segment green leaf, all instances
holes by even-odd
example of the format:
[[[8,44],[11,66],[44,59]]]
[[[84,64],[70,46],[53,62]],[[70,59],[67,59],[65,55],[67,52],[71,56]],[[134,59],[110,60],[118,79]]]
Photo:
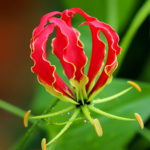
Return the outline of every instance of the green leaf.
[[[104,117],[99,116],[92,113],[92,116],[94,116],[94,118],[98,117],[103,129],[103,135],[102,137],[98,137],[90,123],[80,122],[75,122],[69,129],[55,144],[55,150],[61,149],[62,150],[70,150],[70,148],[76,149],[80,150],[81,149],[92,150],[90,149],[98,150],[102,148],[103,150],[116,149],[123,150],[127,146],[129,142],[137,132],[141,131],[138,122],[128,122],[115,120]],[[145,122],[148,118],[150,115],[150,108],[149,110],[150,102],[150,85],[145,83],[139,83],[142,89],[142,93],[138,93],[135,88],[133,91],[132,91],[121,97],[116,99],[113,101],[103,104],[98,105],[96,106],[107,112],[117,115],[125,117],[129,117],[134,118],[134,113],[137,112],[141,115],[144,121]],[[104,89],[104,91],[100,93],[98,97],[102,98],[115,94],[115,93],[120,91],[129,86],[125,80],[118,79],[114,79],[112,83]],[[56,128],[60,130],[60,126],[59,128],[55,127],[56,130]]]
[[[146,128],[144,130],[140,132],[150,143],[150,130]]]

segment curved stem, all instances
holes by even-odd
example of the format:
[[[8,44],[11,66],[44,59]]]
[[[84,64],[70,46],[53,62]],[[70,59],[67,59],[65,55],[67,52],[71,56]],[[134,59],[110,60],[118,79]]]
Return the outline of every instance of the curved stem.
[[[116,98],[121,96],[131,90],[133,87],[130,87],[112,96],[106,98],[94,100],[92,103],[93,104],[97,104],[107,102],[112,100]]]
[[[65,113],[70,111],[74,109],[75,107],[76,106],[73,106],[69,107],[60,111],[49,114],[42,115],[38,116],[29,117],[29,119],[41,119],[45,118],[52,117]]]
[[[69,128],[72,123],[76,118],[78,115],[80,111],[79,109],[76,109],[72,116],[70,120],[70,122],[68,122],[62,130],[50,141],[46,144],[46,146],[50,145],[52,143],[56,140]]]
[[[107,113],[101,110],[96,108],[93,106],[89,106],[89,109],[96,113],[101,114],[99,115],[103,115],[109,118],[117,119],[118,120],[131,121],[136,121],[136,119],[126,118],[114,115]]]

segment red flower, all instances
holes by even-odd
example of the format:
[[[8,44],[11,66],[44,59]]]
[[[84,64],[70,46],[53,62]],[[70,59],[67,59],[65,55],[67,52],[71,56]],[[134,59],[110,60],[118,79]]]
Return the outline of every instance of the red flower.
[[[57,11],[49,13],[42,17],[39,26],[34,29],[33,33],[33,37],[31,41],[31,57],[34,61],[34,65],[31,70],[38,75],[39,82],[44,85],[47,90],[53,95],[62,100],[73,104],[75,105],[68,108],[53,114],[38,116],[34,117],[30,117],[30,119],[38,119],[42,118],[51,117],[74,109],[75,111],[70,120],[58,135],[47,144],[48,145],[60,136],[71,124],[76,118],[80,110],[84,115],[94,126],[98,135],[102,137],[102,128],[98,120],[99,119],[93,119],[90,115],[89,110],[91,110],[102,115],[116,119],[133,121],[136,119],[125,118],[112,115],[96,108],[91,104],[95,104],[104,102],[109,101],[117,97],[122,95],[133,88],[131,87],[117,94],[107,98],[98,100],[93,100],[94,97],[110,82],[112,78],[112,74],[117,67],[117,56],[120,52],[120,47],[118,46],[119,38],[116,32],[108,25],[87,14],[79,8],[74,8],[59,12]],[[84,68],[87,62],[87,58],[84,52],[84,47],[81,41],[79,40],[80,34],[74,27],[73,29],[71,20],[76,14],[76,13],[80,14],[86,21],[80,25],[88,25],[90,28],[92,39],[92,47],[91,58],[87,76],[84,72]],[[54,31],[55,26],[57,30],[56,37],[52,40],[53,54],[55,54],[59,60],[63,68],[65,73],[69,80],[71,85],[75,89],[72,91],[56,72],[55,66],[50,63],[47,58],[46,53],[46,49],[47,41],[49,37]],[[104,65],[104,60],[106,56],[106,47],[100,36],[101,31],[107,39],[108,47],[108,52],[107,59]],[[143,129],[143,123],[141,117],[136,113],[135,115],[139,122]],[[141,90],[139,86],[133,82],[130,81],[129,83],[134,86],[140,91]],[[44,139],[41,146],[46,148],[46,139]],[[29,112],[25,117],[24,123],[26,124]],[[60,16],[59,18],[55,15]]]
[[[104,86],[111,77],[113,73],[117,66],[117,56],[120,52],[120,47],[118,46],[119,38],[116,32],[108,25],[104,23],[99,21],[95,18],[90,16],[80,9],[78,8],[74,8],[72,9],[66,10],[63,12],[54,12],[44,15],[41,20],[40,24],[33,32],[33,37],[31,41],[31,48],[32,50],[31,57],[34,61],[33,72],[38,74],[38,78],[41,83],[46,87],[51,94],[63,100],[69,101],[73,95],[73,94],[69,88],[64,82],[58,75],[55,71],[55,66],[51,65],[48,61],[46,55],[46,46],[48,38],[54,30],[55,26],[57,28],[57,32],[56,36],[52,42],[53,49],[53,53],[57,56],[63,67],[66,75],[70,81],[71,85],[78,91],[79,98],[81,95],[79,91],[80,85],[86,93],[88,98],[96,93],[97,94],[100,89],[104,87]],[[71,23],[72,17],[74,17],[76,13],[78,13],[83,16],[87,21],[80,25],[89,25],[91,31],[92,39],[92,50],[90,64],[87,75],[84,74],[84,68],[87,62],[87,58],[83,50],[83,45],[79,39],[80,33],[74,28],[73,28]],[[103,66],[105,55],[105,45],[100,36],[100,32],[103,32],[108,42],[108,55],[106,63],[101,73],[100,72]],[[94,82],[97,76],[99,77],[95,85]],[[60,15],[60,18],[55,17],[56,15]],[[48,22],[52,24],[47,25]],[[84,79],[84,86],[82,82]],[[74,101],[78,101],[75,98]]]

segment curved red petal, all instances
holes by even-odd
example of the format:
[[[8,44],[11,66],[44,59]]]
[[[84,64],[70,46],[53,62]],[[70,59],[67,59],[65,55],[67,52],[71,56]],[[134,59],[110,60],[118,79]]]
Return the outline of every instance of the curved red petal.
[[[76,30],[66,24],[62,19],[56,18],[50,18],[49,21],[53,23],[57,26],[57,33],[56,37],[53,41],[53,50],[54,54],[58,57],[64,69],[65,73],[69,79],[70,79],[74,78],[75,80],[80,81],[83,76],[84,72],[84,67],[87,61],[87,59],[83,51],[83,47],[81,43],[78,38],[79,38],[79,36]]]
[[[118,46],[119,38],[115,31],[108,25],[104,23],[99,21],[95,18],[90,16],[87,14],[82,10],[78,8],[74,8],[67,10],[62,13],[62,17],[65,21],[68,20],[70,21],[66,22],[70,25],[71,25],[71,20],[72,16],[78,13],[84,17],[86,20],[88,22],[83,24],[88,24],[90,27],[92,35],[92,52],[90,64],[88,72],[88,75],[89,81],[87,85],[87,90],[89,90],[90,85],[95,78],[97,74],[100,70],[102,66],[104,60],[105,52],[105,46],[103,42],[100,39],[99,35],[98,35],[100,31],[102,31],[106,37],[108,42],[108,47],[109,47],[108,51],[108,55],[106,63],[104,67],[104,69],[96,84],[92,90],[91,94],[96,91],[100,88],[105,85],[108,79],[117,67],[117,61],[116,54],[117,56],[120,52],[120,47]]]
[[[110,26],[99,21],[95,18],[90,16],[80,9],[78,8],[71,8],[73,9],[66,10],[62,13],[58,12],[53,12],[46,15],[42,18],[39,27],[38,27],[34,30],[33,35],[34,38],[43,32],[42,30],[47,23],[47,21],[49,21],[53,23],[57,28],[57,33],[56,37],[53,41],[53,50],[54,54],[58,57],[65,71],[65,72],[69,79],[74,79],[80,82],[83,76],[85,77],[84,72],[84,67],[86,63],[87,60],[85,55],[83,51],[83,46],[81,42],[79,40],[79,32],[73,28],[72,27],[71,21],[73,16],[77,13],[78,13],[83,16],[86,20],[87,22],[83,25],[88,24],[91,30],[92,38],[92,51],[90,64],[87,77],[88,76],[89,80],[88,84],[86,86],[88,92],[91,91],[90,93],[91,95],[96,92],[104,86],[108,80],[112,75],[117,66],[117,60],[116,56],[120,53],[120,48],[118,45],[119,39],[117,34],[116,33]],[[105,54],[105,45],[100,38],[100,32],[103,32],[107,40],[108,44],[108,54],[106,63],[102,72],[95,86],[92,83],[98,74],[103,65]],[[51,65],[51,69],[53,70],[53,78],[50,79],[55,81],[51,81],[53,85],[54,85],[60,90],[55,79],[58,78],[59,81],[59,77],[55,72],[55,67],[54,69]],[[53,16],[59,14],[61,14],[61,18],[54,18]],[[42,55],[43,60],[48,60],[46,59],[46,55],[44,52]],[[65,89],[65,84],[62,84],[62,88],[64,86]],[[31,45],[32,49],[33,45]],[[87,78],[86,81],[88,81]],[[92,89],[91,87],[92,84]]]
[[[71,20],[74,15],[75,17],[76,12],[77,13],[81,15],[88,21],[93,21],[97,19],[93,17],[92,17],[79,8],[70,8],[72,9],[68,9],[62,12],[62,19],[69,25],[71,25]]]
[[[110,76],[111,78],[112,73],[114,72],[116,68],[118,63],[117,62],[117,56],[120,52],[121,48],[118,46],[119,38],[116,32],[108,25],[102,22],[98,21],[94,21],[90,23],[92,24],[96,27],[100,29],[104,34],[107,40],[108,44],[108,54],[106,63],[104,67],[104,69],[98,80],[91,93],[91,94],[96,91],[103,86],[104,86],[107,81]]]
[[[71,20],[72,16],[78,13],[84,17],[87,21],[87,23],[81,25],[83,25],[88,24],[90,28],[92,36],[92,47],[91,58],[89,67],[87,77],[88,75],[89,80],[88,84],[86,86],[87,91],[89,91],[92,87],[91,88],[92,83],[98,74],[100,69],[101,69],[104,59],[105,55],[105,45],[100,38],[99,29],[100,28],[97,28],[91,24],[89,23],[92,21],[96,20],[96,18],[90,16],[80,9],[78,8],[73,8],[68,10],[67,10],[62,13],[62,19],[64,19],[70,26],[71,24]]]
[[[100,38],[100,32],[99,28],[96,28],[89,23],[90,29],[91,29],[92,37],[92,51],[90,63],[87,76],[88,76],[89,80],[89,81],[86,87],[88,92],[92,88],[94,87],[91,87],[90,87],[95,80],[95,79],[101,70],[105,56],[105,45],[101,39]]]
[[[32,58],[34,62],[34,67],[33,65],[32,70],[33,72],[38,74],[38,78],[41,83],[45,85],[49,85],[49,86],[54,88],[53,91],[55,90],[56,94],[57,92],[61,92],[64,96],[65,95],[69,97],[67,93],[70,93],[71,95],[71,92],[69,88],[61,79],[56,73],[55,70],[55,66],[51,65],[48,61],[46,55],[46,46],[47,40],[49,36],[53,31],[55,26],[52,23],[51,25],[47,25],[43,30],[42,29],[38,35],[33,37],[31,41],[31,50],[32,48],[31,58]],[[53,94],[54,96],[54,93],[50,93]]]
[[[33,37],[39,33],[41,32],[39,31],[43,31],[41,30],[45,28],[44,27],[47,23],[49,18],[50,18],[56,15],[61,15],[61,12],[56,11],[48,13],[41,18],[39,26],[34,29],[33,33]]]
[[[92,36],[92,52],[91,56],[90,65],[89,67],[87,77],[88,75],[89,80],[88,84],[86,86],[87,91],[88,91],[90,86],[92,82],[95,78],[97,75],[99,71],[102,66],[105,54],[105,44],[101,41],[99,33],[99,29],[89,24]],[[73,9],[65,10],[62,14],[62,18],[70,27],[71,25],[71,20],[73,16],[77,13],[78,13],[83,16],[86,20],[90,22],[91,21],[93,21],[97,19],[95,18],[90,16],[80,9],[78,8],[71,8]]]

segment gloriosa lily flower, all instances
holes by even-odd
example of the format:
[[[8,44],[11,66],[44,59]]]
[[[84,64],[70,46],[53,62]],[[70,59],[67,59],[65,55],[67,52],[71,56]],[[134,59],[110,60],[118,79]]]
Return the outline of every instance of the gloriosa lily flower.
[[[94,98],[105,86],[111,82],[112,78],[112,74],[117,67],[117,56],[122,49],[118,46],[119,38],[116,32],[108,25],[87,14],[79,8],[74,8],[59,12],[57,11],[49,13],[42,17],[39,26],[34,29],[33,33],[33,37],[31,41],[31,57],[34,61],[34,65],[31,70],[38,75],[38,80],[46,89],[50,94],[65,102],[71,103],[73,105],[71,107],[52,113],[44,115],[38,116],[30,116],[29,118],[30,111],[27,112],[24,118],[24,123],[27,127],[27,119],[41,119],[55,116],[64,113],[71,111],[74,111],[72,116],[68,122],[64,123],[65,125],[63,129],[50,141],[46,145],[46,141],[45,137],[42,141],[42,149],[44,149],[62,135],[74,121],[78,119],[77,116],[81,113],[94,127],[98,136],[102,136],[103,132],[102,127],[98,119],[94,119],[90,114],[90,111],[103,115],[107,117],[120,120],[131,121],[138,121],[141,127],[144,128],[144,125],[142,119],[138,113],[135,113],[135,119],[116,116],[103,111],[92,105],[95,104],[102,103],[110,101],[124,94],[129,91],[134,87],[141,91],[140,87],[135,83],[131,81],[128,82],[131,86],[124,90],[112,96],[107,98],[94,100]],[[87,58],[83,50],[84,47],[79,38],[80,34],[76,29],[72,27],[71,21],[77,12],[79,14],[87,21],[80,25],[87,25],[90,27],[92,38],[92,47],[91,58],[87,76],[84,72],[84,68],[87,62]],[[72,89],[64,82],[56,72],[55,66],[50,63],[47,59],[46,53],[46,49],[47,41],[49,37],[54,31],[55,26],[57,30],[56,37],[52,41],[52,46],[53,48],[52,53],[57,56],[64,70],[65,74],[68,78],[72,87]],[[100,36],[100,31],[104,34],[107,40],[108,46],[108,53],[107,58],[105,64],[104,61],[106,54],[106,47]],[[60,18],[56,17],[60,14]]]

